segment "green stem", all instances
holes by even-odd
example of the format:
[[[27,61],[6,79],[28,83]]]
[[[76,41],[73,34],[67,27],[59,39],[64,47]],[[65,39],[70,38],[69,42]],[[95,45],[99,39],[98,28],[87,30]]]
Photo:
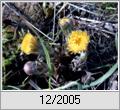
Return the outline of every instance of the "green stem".
[[[51,76],[49,76],[48,87],[50,90],[51,88]]]

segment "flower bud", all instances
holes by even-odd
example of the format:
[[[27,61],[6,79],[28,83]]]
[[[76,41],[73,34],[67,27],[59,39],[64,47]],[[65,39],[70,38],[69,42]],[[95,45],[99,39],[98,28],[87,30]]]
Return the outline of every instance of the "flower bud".
[[[59,24],[61,27],[65,27],[69,25],[67,24],[70,24],[70,19],[65,17],[60,19],[59,20]]]
[[[62,30],[64,35],[67,37],[67,35],[71,32],[73,27],[73,23],[72,23],[71,19],[67,18],[68,17],[64,17],[60,19],[59,20],[59,25],[61,29]]]

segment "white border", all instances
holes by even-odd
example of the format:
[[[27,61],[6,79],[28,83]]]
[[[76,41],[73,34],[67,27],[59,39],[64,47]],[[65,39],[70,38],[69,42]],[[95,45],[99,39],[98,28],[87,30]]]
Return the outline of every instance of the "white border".
[[[95,1],[97,0],[93,1],[88,1],[90,0],[82,1],[84,0],[80,1],[79,0],[77,1],[78,0],[72,1],[66,1],[62,0],[64,1],[61,0],[60,2],[117,2],[118,4],[118,90],[2,90],[2,38],[1,41],[1,50],[0,48],[1,52],[1,67],[0,65],[1,69],[1,89],[0,87],[1,90],[0,91],[3,92],[54,92],[58,91],[63,92],[79,92],[77,91],[86,92],[96,92],[94,91],[99,92],[118,92],[119,90],[119,82],[120,84],[119,79],[120,81],[119,72],[119,17],[120,19],[119,14],[119,0],[111,1],[107,0],[107,1],[102,0],[104,1]],[[58,2],[60,1],[51,0],[53,1],[46,0],[48,1],[40,1],[34,0],[36,1],[32,1],[28,0],[30,1],[25,0],[27,1],[21,1],[23,0],[19,1],[12,0],[14,1],[7,0],[9,1],[1,1],[1,39],[2,37],[2,4],[5,2]]]
[[[120,14],[119,10],[120,12],[120,2],[118,2],[118,90],[120,90],[119,83],[120,85],[120,76],[119,75],[120,71],[119,68],[120,70],[119,64],[120,66],[120,58],[119,60],[120,56],[120,43],[119,45],[120,37],[120,32],[119,34],[120,30],[119,28],[120,24],[120,17],[119,12]]]

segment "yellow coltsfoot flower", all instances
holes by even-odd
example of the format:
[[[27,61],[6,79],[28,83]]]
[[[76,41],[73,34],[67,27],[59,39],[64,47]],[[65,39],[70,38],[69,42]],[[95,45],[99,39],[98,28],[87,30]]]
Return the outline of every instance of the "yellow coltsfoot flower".
[[[87,47],[89,43],[89,36],[86,31],[82,31],[78,30],[76,31],[72,31],[68,37],[67,40],[67,50],[72,53],[75,54],[79,53],[83,51],[86,51],[87,49]]]
[[[31,33],[29,33],[25,34],[25,35],[22,42],[21,47],[21,51],[28,55],[31,54],[39,52],[38,51],[38,43],[37,38],[32,35]]]
[[[59,25],[62,27],[70,23],[70,19],[66,17],[59,19]]]

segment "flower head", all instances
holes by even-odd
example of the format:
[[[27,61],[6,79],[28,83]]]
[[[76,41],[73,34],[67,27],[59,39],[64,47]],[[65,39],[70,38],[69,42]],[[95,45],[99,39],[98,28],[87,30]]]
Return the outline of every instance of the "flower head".
[[[28,55],[32,53],[36,53],[38,49],[38,43],[36,37],[34,37],[31,33],[27,33],[24,37],[21,45],[21,51]]]
[[[80,30],[76,31],[72,31],[67,40],[67,47],[68,51],[75,54],[80,52],[88,50],[87,49],[87,48],[89,41],[89,37],[87,33],[88,32],[82,31],[78,31]]]
[[[69,23],[70,23],[70,19],[66,17],[59,19],[59,25],[62,27]]]

